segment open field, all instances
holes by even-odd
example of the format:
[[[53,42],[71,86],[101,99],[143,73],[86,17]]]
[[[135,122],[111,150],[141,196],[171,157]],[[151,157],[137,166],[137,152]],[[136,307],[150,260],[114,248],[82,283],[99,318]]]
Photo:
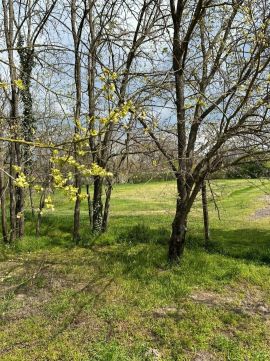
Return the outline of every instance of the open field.
[[[110,226],[108,233],[96,238],[89,234],[86,205],[83,211],[83,228],[81,245],[76,247],[71,243],[72,207],[60,193],[56,197],[56,212],[45,214],[41,238],[35,238],[30,219],[27,225],[27,234],[33,233],[12,247],[0,249],[0,361],[39,360],[80,361],[141,361],[154,360],[169,361],[192,360],[196,361],[221,360],[270,360],[270,199],[270,182],[257,180],[219,180],[212,183],[221,218],[219,219],[213,201],[210,202],[211,241],[208,251],[204,250],[201,207],[198,199],[190,218],[187,248],[181,265],[169,267],[166,260],[167,245],[175,202],[175,187],[173,182],[115,186],[112,203]]]

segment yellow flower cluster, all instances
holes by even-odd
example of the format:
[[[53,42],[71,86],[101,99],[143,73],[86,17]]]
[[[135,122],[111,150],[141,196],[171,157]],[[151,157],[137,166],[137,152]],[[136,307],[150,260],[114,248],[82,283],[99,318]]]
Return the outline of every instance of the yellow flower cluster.
[[[100,122],[105,125],[109,123],[118,123],[119,121],[127,116],[129,112],[134,112],[135,110],[134,106],[131,100],[128,101],[123,104],[123,105],[118,108],[113,109],[109,114],[108,117],[106,117],[100,118]]]
[[[97,164],[92,162],[90,168],[83,164],[81,164],[75,160],[73,156],[57,156],[58,152],[54,150],[51,160],[53,164],[64,165],[69,165],[76,168],[82,175],[86,177],[93,176],[107,177],[112,176],[112,173],[108,172]],[[78,189],[72,185],[68,184],[68,180],[72,179],[73,176],[71,172],[68,173],[67,177],[64,176],[60,169],[54,167],[51,172],[51,173],[55,187],[64,191],[71,201],[75,201],[78,196],[82,199],[86,199],[87,195],[81,194],[78,195]]]
[[[110,80],[116,80],[118,78],[118,74],[115,72],[110,71],[108,68],[103,68],[102,71],[102,75],[100,76],[100,80],[103,82]]]
[[[16,79],[18,80],[14,80],[14,84],[19,88],[17,89],[24,90],[26,89],[25,85],[24,85],[22,80],[20,79]]]
[[[52,200],[51,196],[48,196],[44,201],[46,209],[53,211],[55,210],[54,205],[52,201]]]
[[[18,173],[17,176],[14,181],[14,185],[17,187],[22,188],[26,188],[30,185],[29,184],[27,180],[26,176],[23,172],[20,166],[13,165],[13,169]]]
[[[14,85],[18,87],[17,88],[21,90],[25,90],[26,88],[26,87],[23,83],[22,79],[16,79],[18,80],[14,80]],[[10,85],[9,83],[5,82],[0,82],[0,90],[1,88],[3,89],[7,89]]]
[[[15,180],[14,183],[15,186],[21,188],[27,188],[29,185],[26,178],[25,174],[21,173],[20,173]]]
[[[108,100],[112,100],[113,98],[113,94],[115,91],[116,90],[114,82],[118,77],[117,73],[113,72],[107,68],[103,68],[102,73],[101,77],[100,75],[100,80],[104,83],[101,89],[105,94],[105,98]]]
[[[5,82],[0,82],[0,89],[7,89],[9,86],[9,84]]]
[[[55,168],[53,168],[51,173],[54,183],[54,184],[56,187],[57,188],[62,188],[66,185],[67,179],[64,178],[60,170]]]
[[[67,185],[63,188],[66,194],[69,198],[72,201],[76,201],[77,196],[78,188],[75,187],[71,185]]]
[[[44,190],[44,188],[42,186],[38,185],[34,185],[33,189],[38,193]]]

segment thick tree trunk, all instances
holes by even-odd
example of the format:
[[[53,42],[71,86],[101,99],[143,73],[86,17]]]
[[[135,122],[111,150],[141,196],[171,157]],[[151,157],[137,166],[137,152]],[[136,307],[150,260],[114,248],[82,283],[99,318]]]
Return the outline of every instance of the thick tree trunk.
[[[93,232],[101,232],[102,226],[102,220],[103,208],[102,197],[103,181],[102,177],[98,176],[94,176],[94,184],[93,205],[93,223],[92,228]]]
[[[183,254],[184,250],[185,243],[186,237],[186,231],[187,219],[186,204],[184,204],[179,201],[177,201],[175,218],[172,224],[172,231],[169,243],[169,252],[168,257],[170,262],[179,262]]]
[[[109,179],[108,181],[108,187],[106,191],[106,198],[104,208],[102,224],[102,232],[106,232],[108,227],[109,214],[110,204],[112,189],[112,183]]]
[[[202,188],[201,192],[202,196],[202,204],[203,214],[204,228],[205,246],[207,247],[210,238],[209,223],[208,205],[207,196],[207,192],[205,180],[202,184]]]

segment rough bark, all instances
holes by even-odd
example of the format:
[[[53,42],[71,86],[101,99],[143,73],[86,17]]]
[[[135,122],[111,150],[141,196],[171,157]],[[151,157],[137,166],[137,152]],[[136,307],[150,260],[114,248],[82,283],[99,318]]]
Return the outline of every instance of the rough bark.
[[[2,235],[4,243],[8,243],[8,230],[6,214],[6,198],[5,194],[6,188],[5,182],[4,175],[3,171],[0,170],[0,193],[1,211],[1,219]]]
[[[11,85],[10,109],[10,113],[9,126],[12,138],[16,137],[18,113],[18,96],[15,84],[14,82],[17,78],[16,73],[16,68],[14,62],[14,53],[13,49],[14,45],[14,14],[13,1],[9,0],[9,1],[4,0],[2,1],[4,20],[4,25],[5,39],[8,51],[8,61]],[[16,147],[14,142],[9,145],[9,172],[10,176],[9,181],[9,188],[10,200],[9,204],[10,220],[10,243],[16,239],[16,188],[15,190],[14,180],[16,176],[13,166],[16,165]]]
[[[93,221],[93,211],[91,197],[90,189],[90,185],[88,183],[86,186],[87,199],[88,207],[88,213],[90,228],[91,229]]]
[[[108,181],[107,180],[108,184],[106,191],[106,196],[104,208],[102,223],[102,232],[106,232],[108,227],[109,216],[110,204],[112,189],[112,183],[109,179]]]
[[[45,205],[45,197],[46,193],[47,192],[43,191],[40,197],[39,205],[39,209],[37,218],[36,229],[36,236],[40,236],[40,230],[42,219],[42,211]]]
[[[207,190],[205,180],[202,184],[202,188],[201,192],[202,196],[202,204],[203,214],[204,230],[205,246],[207,248],[210,237],[209,222],[208,205],[207,194]]]
[[[181,199],[177,199],[176,208],[176,213],[172,225],[172,231],[171,236],[169,242],[169,252],[168,257],[170,262],[178,262],[181,258],[183,254],[186,239],[187,221],[187,206],[186,202],[181,201]]]
[[[102,225],[103,205],[102,198],[103,182],[103,178],[99,176],[95,176],[94,179],[94,184],[93,205],[93,220],[92,231],[96,233],[100,232],[102,229]]]

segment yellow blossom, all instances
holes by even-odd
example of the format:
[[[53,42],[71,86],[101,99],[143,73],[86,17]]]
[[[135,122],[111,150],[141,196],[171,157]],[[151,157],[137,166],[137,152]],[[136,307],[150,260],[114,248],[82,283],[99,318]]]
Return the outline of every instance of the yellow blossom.
[[[2,88],[3,89],[7,89],[9,86],[9,84],[5,82],[0,82],[0,90]]]
[[[22,80],[20,79],[16,79],[18,80],[14,80],[14,84],[19,88],[17,89],[24,90],[26,89],[25,85],[24,85]]]

